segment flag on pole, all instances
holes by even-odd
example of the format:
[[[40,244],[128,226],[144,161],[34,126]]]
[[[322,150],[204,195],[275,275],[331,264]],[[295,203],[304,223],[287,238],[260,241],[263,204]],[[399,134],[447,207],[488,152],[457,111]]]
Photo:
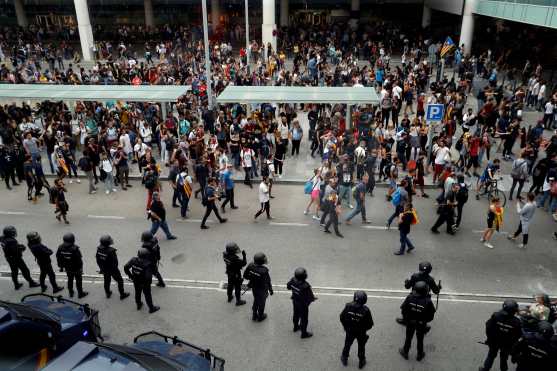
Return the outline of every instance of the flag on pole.
[[[440,57],[443,58],[448,54],[452,52],[456,49],[456,46],[453,41],[450,37],[447,37],[441,49],[440,53]]]

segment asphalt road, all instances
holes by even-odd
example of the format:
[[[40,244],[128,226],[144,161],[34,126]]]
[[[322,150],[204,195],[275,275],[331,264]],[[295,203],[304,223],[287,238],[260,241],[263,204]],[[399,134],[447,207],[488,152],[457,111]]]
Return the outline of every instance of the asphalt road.
[[[94,256],[99,236],[108,232],[113,236],[122,266],[137,251],[140,233],[151,226],[145,218],[145,191],[137,181],[126,193],[88,195],[85,182],[69,185],[70,225],[59,224],[54,217],[52,207],[45,198],[34,204],[27,202],[24,188],[1,192],[0,227],[11,223],[18,228],[20,241],[25,243],[25,234],[32,230],[40,232],[46,244],[55,250],[65,232],[74,231],[85,260],[86,288],[91,294],[84,300],[100,310],[102,326],[110,341],[127,342],[140,332],[155,329],[210,348],[227,360],[227,370],[333,370],[342,368],[338,360],[343,340],[338,315],[356,287],[367,289],[376,324],[368,348],[369,370],[468,370],[478,365],[486,350],[476,342],[483,339],[484,321],[500,304],[505,294],[525,301],[539,290],[556,295],[557,245],[551,238],[554,221],[539,208],[531,230],[531,242],[526,250],[519,249],[501,233],[494,237],[495,250],[488,249],[479,242],[480,232],[485,226],[487,200],[476,201],[471,192],[460,231],[454,236],[432,234],[429,230],[436,216],[432,199],[414,199],[422,222],[413,229],[410,237],[417,247],[414,253],[399,257],[392,254],[398,247],[398,230],[385,231],[384,225],[393,208],[383,197],[384,189],[378,189],[374,198],[367,197],[368,219],[372,224],[366,228],[360,225],[360,218],[356,217],[351,226],[341,225],[344,239],[324,234],[317,223],[303,213],[307,199],[301,186],[276,185],[270,211],[275,219],[269,222],[261,216],[256,224],[252,218],[258,207],[257,191],[238,183],[236,189],[238,210],[227,211],[228,224],[209,223],[210,230],[199,230],[202,208],[199,201],[191,202],[190,220],[179,220],[179,210],[171,208],[168,187],[162,191],[171,227],[178,240],[166,241],[161,233],[162,262],[161,273],[168,279],[169,287],[165,289],[153,288],[155,302],[163,309],[154,315],[136,311],[132,299],[122,303],[116,297],[106,300],[98,279]],[[444,293],[440,301],[440,310],[433,324],[434,329],[426,338],[427,359],[423,363],[403,361],[396,352],[403,340],[403,329],[394,323],[405,292],[403,282],[422,260],[430,260],[434,266],[433,277],[442,280]],[[251,323],[249,306],[238,308],[225,302],[226,295],[218,285],[225,279],[222,253],[225,243],[233,239],[252,257],[256,251],[267,253],[272,279],[278,293],[268,303],[269,320],[263,323]],[[305,266],[309,273],[309,281],[321,299],[310,308],[310,326],[315,338],[303,341],[291,333],[291,311],[288,296],[281,292],[297,266]],[[0,280],[0,291],[3,299],[19,300],[23,294],[31,291],[14,292],[7,276]],[[503,231],[515,230],[517,222],[514,205],[506,210]],[[27,250],[25,257],[33,272],[39,272]],[[0,259],[0,271],[8,271],[5,259]],[[355,349],[351,361],[355,367]]]

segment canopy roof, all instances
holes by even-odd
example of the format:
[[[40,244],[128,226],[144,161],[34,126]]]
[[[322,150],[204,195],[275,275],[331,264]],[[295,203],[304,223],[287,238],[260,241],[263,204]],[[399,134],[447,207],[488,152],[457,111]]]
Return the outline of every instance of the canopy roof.
[[[174,102],[188,91],[191,90],[191,86],[161,85],[141,85],[137,86],[129,85],[67,85],[45,84],[0,84],[0,99],[54,100],[71,101],[103,101],[118,100],[132,102]]]
[[[368,87],[300,87],[278,86],[228,86],[217,98],[217,103],[310,103],[373,104],[379,103],[379,99],[374,88]]]

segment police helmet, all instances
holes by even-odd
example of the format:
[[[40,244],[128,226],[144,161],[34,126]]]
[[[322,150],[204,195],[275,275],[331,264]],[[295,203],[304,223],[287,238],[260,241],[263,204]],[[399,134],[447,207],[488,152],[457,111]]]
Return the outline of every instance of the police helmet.
[[[137,256],[140,258],[149,258],[151,254],[149,250],[146,248],[140,248],[137,253]]]
[[[34,231],[30,232],[29,232],[26,237],[28,242],[28,244],[36,243],[40,243],[41,241],[41,237],[38,232]]]
[[[367,300],[367,296],[366,292],[359,290],[354,293],[354,300],[355,302],[363,305],[364,304],[366,304]]]
[[[228,242],[225,247],[226,248],[226,252],[230,254],[235,254],[239,252],[240,250],[238,246],[235,242]]]
[[[538,333],[543,337],[548,340],[551,339],[554,334],[554,330],[552,325],[547,321],[540,321],[538,324]]]
[[[419,281],[415,283],[413,288],[416,294],[423,296],[427,295],[428,291],[429,291],[429,287],[426,282],[422,281]]]
[[[307,279],[307,272],[305,268],[301,267],[300,267],[296,269],[294,273],[295,278],[302,281]]]
[[[112,237],[109,235],[104,235],[100,237],[100,244],[103,246],[107,247],[113,244],[114,243]]]
[[[151,241],[153,239],[153,235],[150,231],[146,231],[141,234],[141,241],[144,242]]]
[[[15,227],[10,225],[11,226],[6,226],[3,230],[3,236],[6,238],[15,238],[17,235],[17,231]]]
[[[432,266],[430,262],[426,261],[419,263],[419,271],[428,274],[432,271]]]
[[[517,313],[519,308],[518,305],[518,304],[515,300],[509,299],[508,299],[504,301],[503,306],[503,310],[508,313],[508,314],[513,315]]]
[[[71,244],[75,243],[75,237],[73,233],[66,233],[63,237],[63,242],[66,243]]]
[[[259,252],[254,255],[254,263],[257,265],[262,265],[267,264],[268,261],[266,255],[263,253]]]

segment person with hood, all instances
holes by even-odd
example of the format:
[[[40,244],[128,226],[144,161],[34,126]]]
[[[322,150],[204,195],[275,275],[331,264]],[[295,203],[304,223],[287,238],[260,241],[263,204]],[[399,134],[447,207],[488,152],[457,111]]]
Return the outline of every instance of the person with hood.
[[[104,288],[107,299],[111,297],[112,293],[110,289],[111,279],[113,278],[117,283],[121,301],[130,295],[124,291],[124,282],[120,271],[118,267],[118,260],[116,252],[117,250],[112,246],[114,242],[110,235],[103,235],[100,239],[100,243],[97,248],[96,257],[96,261],[104,280]]]
[[[317,300],[313,293],[311,286],[307,281],[307,273],[306,269],[300,267],[295,270],[294,275],[287,284],[287,289],[292,291],[293,314],[294,332],[301,330],[301,339],[313,337],[312,333],[307,331],[308,322],[309,306],[313,301]]]
[[[17,229],[13,226],[6,226],[3,231],[3,234],[0,238],[0,245],[4,253],[4,255],[11,271],[11,276],[15,290],[19,290],[23,285],[18,280],[19,271],[21,271],[22,276],[28,281],[30,288],[38,287],[40,285],[34,281],[26,264],[23,259],[23,251],[25,250],[25,246],[19,243],[16,238],[17,236]]]
[[[46,277],[48,276],[53,290],[53,295],[63,290],[65,287],[57,285],[55,274],[52,265],[50,256],[53,254],[53,251],[43,244],[42,245],[41,237],[38,232],[31,232],[27,234],[28,246],[36,260],[40,270],[39,280],[42,292],[44,293],[48,288],[45,282]]]
[[[61,272],[65,271],[68,279],[68,289],[70,298],[74,296],[74,279],[75,281],[79,299],[80,299],[88,295],[88,292],[84,291],[82,286],[83,262],[79,246],[75,245],[75,237],[73,233],[66,233],[63,237],[63,243],[59,246],[56,254],[57,262]]]
[[[242,274],[241,270],[247,264],[246,257],[246,252],[242,249],[242,259],[237,255],[240,253],[240,249],[235,242],[228,242],[223,253],[223,259],[226,266],[226,273],[228,278],[227,291],[228,302],[230,302],[234,299],[233,292],[234,292],[236,299],[236,306],[240,306],[246,304],[246,301],[241,299]]]

